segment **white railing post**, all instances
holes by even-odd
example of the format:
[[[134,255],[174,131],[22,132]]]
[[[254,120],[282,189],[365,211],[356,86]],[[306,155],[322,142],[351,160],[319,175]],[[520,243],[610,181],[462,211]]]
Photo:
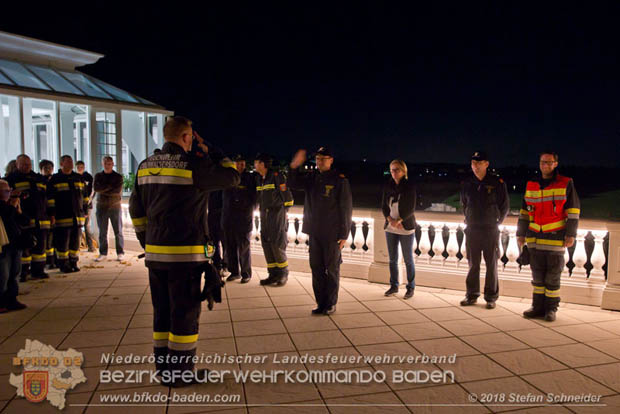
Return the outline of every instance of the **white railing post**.
[[[421,236],[420,241],[418,245],[418,249],[419,249],[421,253],[418,259],[426,259],[430,263],[431,258],[429,254],[428,254],[431,248],[431,245],[429,235],[429,227],[430,223],[420,223],[421,229]]]
[[[616,222],[607,222],[606,224],[609,232],[609,248],[607,277],[607,281],[603,293],[601,307],[604,309],[620,310],[620,223]]]
[[[389,258],[384,227],[385,218],[381,210],[373,210],[371,214],[372,220],[371,226],[372,240],[374,244],[371,249],[373,253],[373,260],[369,268],[368,275],[368,281],[378,283],[388,284],[390,276],[389,273]]]
[[[457,235],[458,223],[449,223],[449,236],[447,245],[446,250],[449,256],[446,260],[450,260],[451,262],[453,259],[456,265],[458,262],[458,258],[455,256],[458,254],[459,248],[457,239]]]

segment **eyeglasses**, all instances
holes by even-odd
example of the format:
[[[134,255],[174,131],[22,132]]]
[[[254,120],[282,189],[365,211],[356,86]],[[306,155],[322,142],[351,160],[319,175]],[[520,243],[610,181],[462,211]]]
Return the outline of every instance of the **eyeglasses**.
[[[326,156],[317,156],[314,158],[318,161],[322,161],[330,159],[332,157]]]
[[[548,165],[552,165],[556,163],[556,161],[540,161],[540,164]]]
[[[402,170],[399,168],[393,168],[389,170],[392,172],[398,172]]]

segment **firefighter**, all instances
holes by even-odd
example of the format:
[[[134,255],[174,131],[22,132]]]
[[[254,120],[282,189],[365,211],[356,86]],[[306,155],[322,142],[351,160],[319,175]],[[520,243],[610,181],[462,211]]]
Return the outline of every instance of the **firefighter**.
[[[256,182],[257,201],[259,205],[261,230],[261,242],[268,268],[268,277],[260,281],[260,285],[272,285],[281,286],[285,285],[288,279],[288,264],[286,248],[288,242],[287,233],[287,210],[293,203],[292,193],[287,187],[286,178],[278,172],[272,169],[272,158],[266,154],[258,154],[255,159],[254,164],[257,173]]]
[[[32,171],[31,159],[28,155],[22,154],[16,158],[17,170],[10,174],[6,178],[12,188],[21,192],[21,206],[24,214],[30,218],[30,224],[23,230],[36,237],[36,243],[32,248],[22,250],[22,267],[20,281],[26,281],[29,273],[33,279],[45,279],[49,277],[45,272],[46,258],[46,244],[51,222],[47,213],[46,180],[42,175]]]
[[[555,321],[560,299],[560,281],[565,262],[564,257],[565,249],[574,245],[580,213],[580,201],[571,178],[560,175],[557,171],[558,155],[552,151],[545,151],[540,154],[539,163],[541,176],[527,182],[526,189],[518,222],[517,233],[517,240],[520,247],[527,246],[532,274],[533,296],[531,308],[523,312],[524,318],[536,318],[543,317],[547,321]]]
[[[47,240],[46,245],[46,263],[49,269],[56,268],[55,262],[53,242],[53,227],[50,223],[50,228],[48,232]],[[54,163],[48,160],[43,159],[39,163],[39,167],[40,173],[45,179],[46,186],[52,176],[54,168]]]
[[[54,228],[54,237],[57,265],[62,273],[80,272],[78,265],[81,231],[85,221],[84,214],[88,203],[85,183],[83,177],[73,170],[74,164],[71,155],[63,155],[60,159],[60,169],[48,182],[48,209]]]
[[[305,174],[298,170],[304,163],[306,159],[306,150],[298,150],[290,165],[289,184],[291,188],[305,191],[306,195],[304,207],[303,232],[309,235],[310,259],[310,265],[312,272],[313,288],[317,305],[312,311],[312,315],[331,314],[335,312],[338,298],[341,252],[350,232],[352,220],[352,197],[349,183],[345,176],[332,169],[334,158],[329,149],[322,147],[316,153],[315,158],[318,170]]]
[[[223,191],[222,227],[226,234],[226,249],[228,269],[231,273],[226,280],[231,281],[241,279],[241,283],[246,283],[250,281],[252,275],[251,262],[250,240],[253,222],[253,215],[256,204],[256,188],[254,176],[246,171],[246,159],[238,154],[234,159],[237,170],[240,174],[240,181],[239,185]]]
[[[166,372],[188,374],[184,379],[164,383],[175,387],[188,385],[200,378],[200,373],[193,372],[198,334],[198,328],[201,305],[201,275],[208,261],[208,238],[207,215],[209,191],[221,190],[239,184],[239,176],[232,162],[225,158],[217,165],[208,154],[208,147],[201,144],[203,152],[201,157],[190,154],[194,134],[191,121],[177,115],[168,120],[163,128],[165,143],[161,151],[149,157],[140,163],[130,202],[129,209],[138,240],[145,249],[152,303],[154,308],[154,353],[157,358],[156,365],[159,374]]]
[[[472,175],[462,183],[460,195],[460,199],[467,226],[465,230],[467,247],[467,255],[469,270],[466,280],[467,293],[465,298],[460,302],[460,306],[469,306],[475,304],[480,294],[480,267],[482,256],[484,256],[486,267],[484,294],[487,309],[494,309],[499,295],[498,269],[497,264],[499,257],[499,225],[503,222],[509,211],[509,198],[506,183],[496,175],[488,172],[489,161],[486,152],[476,151],[471,158]]]

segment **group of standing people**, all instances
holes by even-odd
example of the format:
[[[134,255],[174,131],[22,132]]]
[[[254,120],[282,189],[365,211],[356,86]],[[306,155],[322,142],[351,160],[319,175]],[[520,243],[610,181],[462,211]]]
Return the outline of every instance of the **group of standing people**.
[[[107,249],[107,218],[117,212],[119,226],[113,221],[120,261],[122,257],[122,230],[120,226],[120,197],[122,189],[122,175],[105,168],[113,160],[109,157],[103,157],[104,171],[93,177],[87,172],[83,161],[78,161],[75,166],[72,156],[64,155],[60,158],[60,169],[54,174],[54,164],[48,160],[42,160],[39,164],[40,173],[33,171],[31,157],[22,153],[15,160],[14,167],[10,164],[7,168],[7,174],[0,182],[1,191],[0,204],[1,217],[5,232],[0,231],[1,248],[0,259],[0,313],[26,308],[17,299],[19,288],[17,281],[25,282],[29,279],[48,279],[47,269],[57,268],[64,273],[80,272],[78,265],[82,228],[86,230],[86,240],[89,251],[95,251],[88,223],[92,204],[93,188],[98,195],[97,214],[100,231],[100,246]],[[110,186],[106,181],[108,176],[121,176],[121,187],[114,188],[115,195],[110,194]],[[105,201],[107,196],[118,200],[118,205],[109,206]]]

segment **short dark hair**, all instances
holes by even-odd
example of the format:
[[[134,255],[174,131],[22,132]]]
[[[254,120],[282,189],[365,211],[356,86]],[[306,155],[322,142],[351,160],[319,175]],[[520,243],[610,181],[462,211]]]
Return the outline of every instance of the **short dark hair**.
[[[546,150],[541,151],[539,155],[539,160],[542,156],[543,155],[551,155],[554,157],[554,161],[557,162],[559,161],[559,157],[557,153],[555,151],[548,149],[544,149]]]
[[[17,156],[15,160],[17,161],[18,160],[21,158],[25,158],[32,159],[26,154],[22,153]]]
[[[71,159],[73,158],[69,155],[65,154],[60,157],[60,162],[62,162],[69,158],[70,159]]]
[[[85,165],[84,161],[80,160],[76,162],[76,166]]]
[[[180,116],[176,116],[169,118],[164,126],[163,131],[165,139],[174,139],[179,138],[184,130],[192,127],[192,121],[187,118]]]
[[[39,162],[39,170],[41,170],[46,167],[49,166],[54,167],[54,163],[52,161],[45,159],[44,159]]]
[[[114,160],[110,155],[106,155],[102,157],[102,162],[109,161],[114,161]]]

